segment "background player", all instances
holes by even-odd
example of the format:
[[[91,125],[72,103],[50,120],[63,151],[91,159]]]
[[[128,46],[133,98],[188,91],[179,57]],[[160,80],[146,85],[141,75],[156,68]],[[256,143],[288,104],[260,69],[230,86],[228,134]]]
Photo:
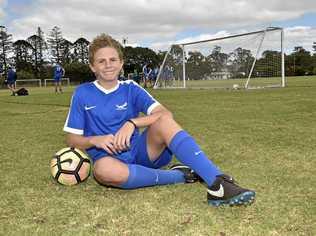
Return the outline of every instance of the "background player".
[[[12,96],[15,96],[16,88],[16,84],[17,76],[16,72],[12,67],[8,67],[7,81],[7,85],[8,89],[12,92]]]
[[[62,92],[61,80],[65,73],[65,71],[63,67],[58,63],[57,62],[54,68],[54,79],[55,89],[55,93],[58,93],[58,88],[61,94]]]

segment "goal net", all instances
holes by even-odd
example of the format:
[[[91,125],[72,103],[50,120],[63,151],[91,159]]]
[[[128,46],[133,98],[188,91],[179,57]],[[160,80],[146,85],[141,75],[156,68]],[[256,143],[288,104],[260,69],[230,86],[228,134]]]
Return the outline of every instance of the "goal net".
[[[30,86],[34,87],[37,86],[41,87],[42,85],[41,79],[20,79],[15,81],[15,86],[21,87],[24,86]]]
[[[264,30],[200,41],[172,45],[166,54],[155,82],[154,88],[227,88],[235,89],[244,88],[285,87],[284,68],[283,37],[283,28],[270,27]]]
[[[50,85],[54,85],[55,81],[54,83],[54,79],[45,79],[44,82],[44,86],[46,87]],[[68,78],[61,78],[60,82],[64,85],[70,86],[70,79]]]

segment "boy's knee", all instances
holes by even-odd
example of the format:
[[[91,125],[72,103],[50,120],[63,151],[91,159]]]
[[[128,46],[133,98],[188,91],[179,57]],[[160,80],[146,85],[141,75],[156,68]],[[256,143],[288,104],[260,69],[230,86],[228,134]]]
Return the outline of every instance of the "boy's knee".
[[[100,159],[94,164],[94,168],[93,172],[94,176],[98,183],[102,184],[103,185],[115,186],[119,186],[127,181],[128,177],[128,167],[123,163],[117,160],[113,160],[113,158],[107,157]]]

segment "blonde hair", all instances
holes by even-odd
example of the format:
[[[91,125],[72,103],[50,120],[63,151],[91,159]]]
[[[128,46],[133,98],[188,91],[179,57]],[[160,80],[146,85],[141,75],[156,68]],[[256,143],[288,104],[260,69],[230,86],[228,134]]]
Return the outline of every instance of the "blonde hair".
[[[100,49],[106,47],[110,47],[116,50],[119,56],[119,58],[122,62],[123,60],[123,56],[122,47],[120,43],[114,39],[109,35],[102,33],[103,34],[99,35],[95,38],[93,40],[89,46],[89,62],[92,66],[93,65],[95,53]]]

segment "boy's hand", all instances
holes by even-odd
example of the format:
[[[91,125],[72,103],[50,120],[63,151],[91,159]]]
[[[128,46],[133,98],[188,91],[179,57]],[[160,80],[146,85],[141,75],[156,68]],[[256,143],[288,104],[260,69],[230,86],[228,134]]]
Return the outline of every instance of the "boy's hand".
[[[114,143],[114,136],[111,134],[107,135],[99,136],[94,136],[90,138],[90,143],[98,148],[102,148],[103,149],[110,154],[115,155],[113,154],[117,154],[119,150],[115,148]]]
[[[130,145],[130,140],[133,133],[135,129],[134,125],[130,122],[126,122],[119,130],[114,136],[114,148],[119,151],[123,151],[129,149]]]

